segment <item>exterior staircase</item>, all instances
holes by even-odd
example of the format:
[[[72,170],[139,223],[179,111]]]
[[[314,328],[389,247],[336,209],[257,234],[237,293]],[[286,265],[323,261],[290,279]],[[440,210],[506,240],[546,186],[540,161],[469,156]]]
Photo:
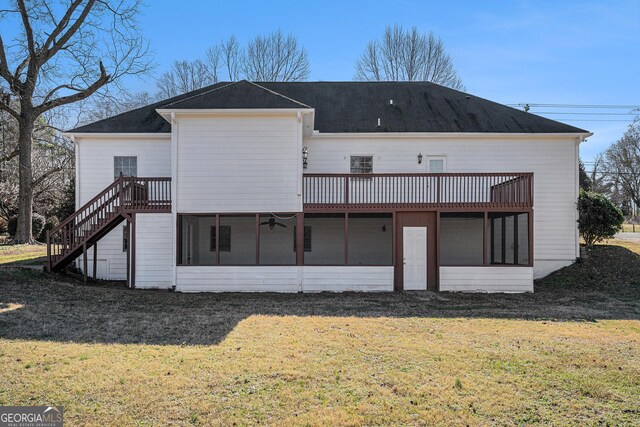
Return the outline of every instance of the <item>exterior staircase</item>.
[[[86,263],[86,252],[107,234],[124,221],[135,222],[135,214],[140,213],[166,213],[171,212],[171,178],[166,177],[156,178],[127,177],[121,176],[92,199],[53,229],[47,232],[47,271],[61,271],[79,256],[84,253],[84,266],[83,271],[86,277],[87,272]],[[94,261],[94,277],[95,275],[95,259]]]

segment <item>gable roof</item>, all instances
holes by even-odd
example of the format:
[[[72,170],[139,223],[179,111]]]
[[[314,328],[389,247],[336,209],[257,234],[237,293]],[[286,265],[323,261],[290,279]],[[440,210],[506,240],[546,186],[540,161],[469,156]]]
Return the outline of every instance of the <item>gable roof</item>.
[[[243,80],[238,82],[224,84],[210,89],[163,105],[162,109],[288,109],[313,108],[309,106],[249,81]]]
[[[314,128],[322,133],[442,132],[447,133],[588,133],[581,129],[429,82],[249,82],[245,80],[234,83],[220,83],[74,129],[71,133],[170,133],[170,125],[157,113],[156,109],[292,109],[315,108]]]

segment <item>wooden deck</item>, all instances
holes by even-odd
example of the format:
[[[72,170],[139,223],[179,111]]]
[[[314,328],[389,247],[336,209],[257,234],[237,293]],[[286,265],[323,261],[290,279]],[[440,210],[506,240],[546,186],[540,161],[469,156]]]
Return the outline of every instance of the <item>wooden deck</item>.
[[[405,209],[414,210],[527,210],[533,207],[533,173],[456,173],[392,174],[383,173],[367,174],[303,174],[303,195],[304,211]]]

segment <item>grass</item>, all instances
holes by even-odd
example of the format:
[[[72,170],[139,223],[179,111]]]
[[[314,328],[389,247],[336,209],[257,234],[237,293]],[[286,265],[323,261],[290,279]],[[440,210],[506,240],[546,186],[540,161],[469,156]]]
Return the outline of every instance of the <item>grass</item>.
[[[0,404],[54,404],[64,406],[68,425],[441,425],[637,425],[640,408],[640,244],[618,241],[595,247],[588,261],[565,269],[537,283],[535,294],[513,295],[406,293],[378,294],[184,294],[155,291],[137,291],[106,284],[83,286],[71,279],[19,268],[3,270],[0,290]]]
[[[25,265],[44,264],[46,256],[46,245],[42,244],[32,245],[14,245],[6,244],[4,245],[0,245],[0,266],[17,265]]]
[[[640,232],[640,224],[632,224],[626,223],[621,227],[623,227],[622,232]]]

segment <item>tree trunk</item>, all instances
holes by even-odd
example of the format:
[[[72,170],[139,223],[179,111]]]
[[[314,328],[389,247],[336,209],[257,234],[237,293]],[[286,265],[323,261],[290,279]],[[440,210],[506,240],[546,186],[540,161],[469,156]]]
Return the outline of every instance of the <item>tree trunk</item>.
[[[32,235],[33,183],[32,158],[32,141],[34,125],[34,120],[24,116],[19,122],[19,185],[18,208],[17,229],[14,238],[15,243],[24,243],[31,244],[35,242]]]

